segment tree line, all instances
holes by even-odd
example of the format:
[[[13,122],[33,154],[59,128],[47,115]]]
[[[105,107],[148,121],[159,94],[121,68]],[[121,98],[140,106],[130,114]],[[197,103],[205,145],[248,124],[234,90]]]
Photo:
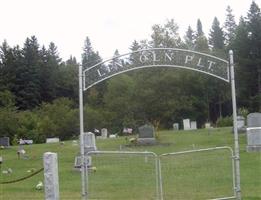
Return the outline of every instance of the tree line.
[[[231,115],[231,102],[230,85],[219,80],[199,73],[179,69],[157,68],[137,70],[113,77],[94,86],[84,93],[85,130],[91,131],[105,127],[112,133],[120,133],[124,126],[135,128],[145,123],[151,123],[158,128],[171,128],[174,122],[181,122],[183,118],[189,118],[197,121],[200,127],[207,121],[214,123],[219,119]],[[33,139],[37,142],[43,142],[46,137],[58,136],[62,139],[68,139],[79,134],[78,105],[78,62],[74,56],[63,62],[53,41],[48,47],[40,46],[36,37],[32,36],[26,39],[23,47],[15,46],[11,48],[5,40],[0,47],[0,136],[9,136],[14,141],[18,138],[24,138]],[[187,49],[206,53],[228,59],[228,50],[233,48],[236,65],[236,84],[238,108],[244,112],[260,112],[261,92],[261,15],[259,6],[253,1],[245,17],[241,17],[237,25],[232,9],[228,6],[226,10],[226,20],[222,26],[215,16],[208,36],[204,33],[202,24],[200,19],[197,20],[196,31],[189,26],[184,37],[180,37],[177,24],[174,19],[167,20],[165,24],[156,24],[152,26],[151,38],[133,42],[130,46],[130,52],[146,48],[166,47]],[[103,60],[99,53],[93,49],[90,38],[85,39],[81,63],[85,69]],[[114,56],[120,55],[119,51],[115,50]]]

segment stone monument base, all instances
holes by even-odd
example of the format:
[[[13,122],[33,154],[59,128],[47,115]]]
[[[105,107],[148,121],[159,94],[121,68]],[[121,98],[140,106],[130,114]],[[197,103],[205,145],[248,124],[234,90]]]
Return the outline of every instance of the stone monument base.
[[[157,143],[156,139],[154,138],[138,138],[137,141],[138,144],[143,145],[152,145]]]
[[[261,145],[255,145],[257,146],[249,145],[246,147],[247,152],[261,152]]]

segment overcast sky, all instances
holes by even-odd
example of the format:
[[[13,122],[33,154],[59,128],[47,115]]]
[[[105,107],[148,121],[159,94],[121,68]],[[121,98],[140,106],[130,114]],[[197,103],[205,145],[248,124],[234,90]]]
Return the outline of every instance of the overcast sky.
[[[179,31],[182,37],[190,24],[195,31],[196,27],[196,22],[199,17],[202,23],[204,32],[208,35],[209,30],[215,16],[219,19],[221,25],[224,23],[227,5],[230,5],[236,18],[237,23],[240,16],[246,16],[251,4],[252,0],[0,0],[1,9],[0,14],[1,23],[0,40],[1,44],[5,38],[10,46],[18,45],[22,46],[26,38],[34,35],[38,38],[38,42],[47,46],[50,42],[54,42],[58,47],[59,53],[63,60],[67,60],[71,54],[80,61],[84,40],[88,35],[95,51],[99,51],[100,55],[104,58],[111,58],[116,48],[121,54],[129,52],[129,48],[134,40],[149,39],[152,25],[157,24],[164,24],[167,20],[173,18],[179,27]],[[255,1],[261,9],[261,0],[255,0]]]

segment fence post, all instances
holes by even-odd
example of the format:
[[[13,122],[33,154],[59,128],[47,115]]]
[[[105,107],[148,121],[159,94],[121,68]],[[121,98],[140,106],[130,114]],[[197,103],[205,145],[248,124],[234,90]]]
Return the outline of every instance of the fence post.
[[[236,97],[235,82],[234,67],[233,52],[231,49],[229,52],[230,63],[230,67],[231,85],[232,102],[233,112],[233,124],[234,140],[235,158],[235,175],[236,181],[235,179],[236,185],[236,194],[237,200],[241,200],[241,196],[240,179],[240,162],[239,147],[239,143],[237,125],[237,114]]]
[[[45,196],[45,200],[59,200],[59,187],[58,168],[57,157],[57,153],[47,152],[45,152],[43,157],[44,167],[44,178]]]

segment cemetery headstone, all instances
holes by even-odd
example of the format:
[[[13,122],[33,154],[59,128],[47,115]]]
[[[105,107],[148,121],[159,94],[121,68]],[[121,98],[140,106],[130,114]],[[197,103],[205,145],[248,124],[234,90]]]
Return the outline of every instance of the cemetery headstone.
[[[0,140],[0,146],[6,147],[5,148],[10,146],[10,141],[9,137],[1,137]]]
[[[97,149],[96,145],[95,134],[91,132],[86,132],[84,133],[83,134],[83,138],[84,148],[84,152],[85,156],[89,151],[96,151]]]
[[[246,131],[245,122],[245,118],[242,116],[237,116],[237,128],[238,132],[242,133]]]
[[[190,126],[190,130],[196,130],[197,128],[197,122],[195,121],[191,121]]]
[[[74,168],[79,169],[81,169],[81,164],[82,160],[81,162],[81,156],[77,156],[75,157]],[[86,161],[85,159],[86,165],[88,167],[90,167],[92,165],[92,161],[91,156],[85,156]]]
[[[45,199],[48,200],[58,200],[60,199],[59,190],[59,185],[58,168],[57,153],[47,152],[45,152],[43,157],[44,171],[44,177],[45,195]]]
[[[250,113],[247,117],[247,127],[260,127],[261,125],[261,113]]]
[[[46,143],[59,143],[60,141],[60,139],[58,138],[46,138]]]
[[[140,144],[144,145],[149,144],[155,144],[156,142],[156,140],[154,136],[154,129],[153,127],[148,125],[143,125],[145,126],[142,126],[138,128],[139,134],[138,134],[139,136],[137,140],[137,143]]]
[[[247,117],[247,150],[248,152],[255,151],[261,152],[261,113],[250,113]]]
[[[207,129],[211,128],[211,124],[208,122],[206,123],[205,124],[205,128]]]
[[[103,138],[104,139],[108,137],[108,130],[106,128],[102,128],[101,131],[101,138]]]
[[[183,124],[184,130],[190,130],[191,129],[190,124],[190,119],[183,119]]]
[[[173,130],[179,130],[179,123],[173,123]]]

